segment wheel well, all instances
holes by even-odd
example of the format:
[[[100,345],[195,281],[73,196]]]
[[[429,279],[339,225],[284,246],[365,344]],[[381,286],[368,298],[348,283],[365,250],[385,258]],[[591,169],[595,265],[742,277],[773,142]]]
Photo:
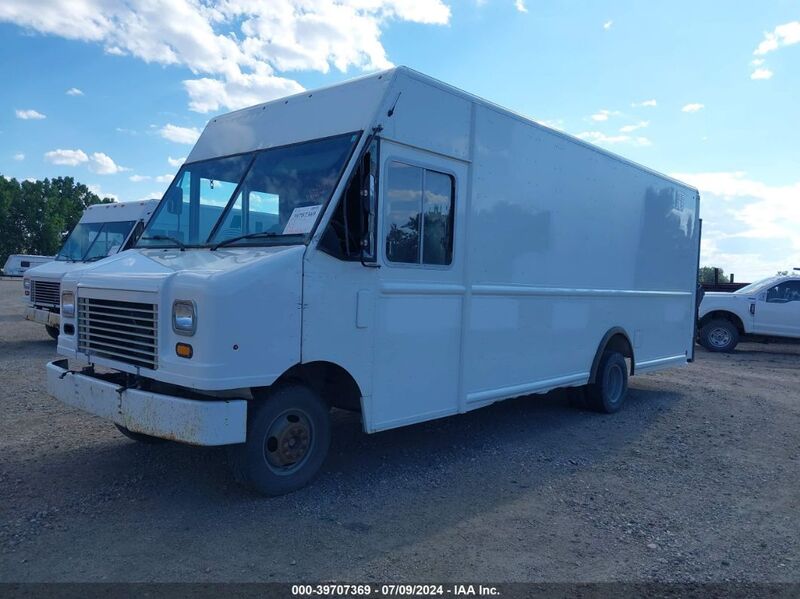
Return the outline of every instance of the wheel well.
[[[334,363],[322,361],[299,364],[292,367],[279,377],[275,384],[291,381],[305,384],[321,395],[331,406],[352,411],[361,411],[361,393],[357,383],[345,369]]]
[[[701,328],[713,320],[727,320],[736,326],[740,334],[744,334],[745,332],[743,323],[740,317],[733,313],[722,310],[715,310],[717,311],[712,311],[704,315],[699,321],[698,328]]]
[[[635,369],[635,363],[633,349],[627,334],[621,327],[614,327],[607,332],[600,343],[592,364],[590,373],[589,382],[594,384],[602,355],[607,351],[615,351],[620,353],[626,358],[630,358],[630,375],[634,375]]]

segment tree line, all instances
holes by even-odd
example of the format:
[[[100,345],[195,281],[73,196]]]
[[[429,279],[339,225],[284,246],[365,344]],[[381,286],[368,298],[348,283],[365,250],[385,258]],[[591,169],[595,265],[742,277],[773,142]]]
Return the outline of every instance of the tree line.
[[[71,176],[32,181],[20,181],[0,175],[0,267],[4,264],[10,254],[25,254],[54,255],[60,248],[66,237],[79,220],[87,207],[94,204],[114,202],[111,198],[102,198],[90,191],[86,185],[76,182]]]

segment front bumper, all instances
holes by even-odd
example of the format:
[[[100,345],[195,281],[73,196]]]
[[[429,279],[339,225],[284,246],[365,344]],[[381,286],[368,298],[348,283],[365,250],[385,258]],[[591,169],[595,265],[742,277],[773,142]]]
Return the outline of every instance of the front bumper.
[[[60,315],[59,313],[31,306],[25,308],[25,319],[31,321],[54,327],[59,329],[60,323]]]
[[[64,403],[112,421],[134,432],[196,445],[214,446],[242,443],[246,441],[247,402],[243,400],[196,400],[123,387],[90,375],[68,370],[68,360],[64,359],[47,363],[47,392]]]

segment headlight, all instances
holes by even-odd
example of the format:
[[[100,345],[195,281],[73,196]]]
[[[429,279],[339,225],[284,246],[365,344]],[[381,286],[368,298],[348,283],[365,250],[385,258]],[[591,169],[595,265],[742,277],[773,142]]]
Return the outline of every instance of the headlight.
[[[26,278],[23,280],[24,294],[26,296],[30,296],[31,280]]]
[[[74,293],[70,291],[64,291],[61,296],[61,315],[68,317],[73,317],[75,313],[75,306]]]
[[[195,334],[197,321],[195,305],[193,301],[189,300],[178,300],[173,303],[172,316],[172,323],[173,329],[176,333],[184,335],[191,335]]]

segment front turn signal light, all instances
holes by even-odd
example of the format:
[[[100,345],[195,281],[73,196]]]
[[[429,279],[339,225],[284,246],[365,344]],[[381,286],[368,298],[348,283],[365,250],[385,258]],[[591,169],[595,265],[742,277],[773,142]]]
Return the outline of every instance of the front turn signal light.
[[[193,355],[193,349],[191,345],[184,343],[176,343],[176,354],[180,357],[190,359]]]

